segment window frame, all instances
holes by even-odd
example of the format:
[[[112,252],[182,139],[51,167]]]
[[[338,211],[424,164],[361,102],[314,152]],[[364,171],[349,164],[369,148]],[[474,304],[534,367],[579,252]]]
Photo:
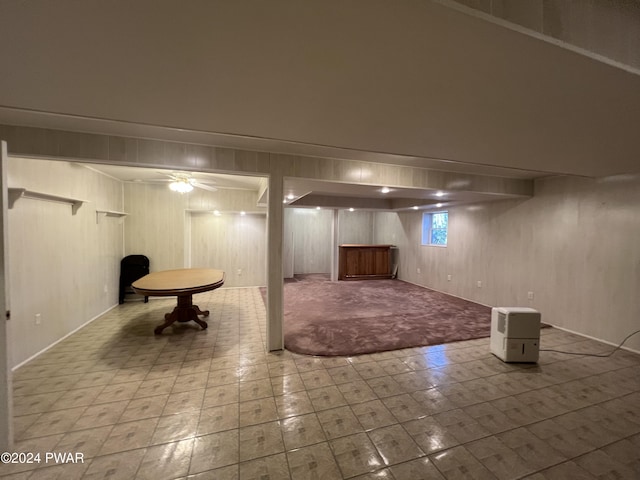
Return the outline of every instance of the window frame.
[[[440,211],[428,212],[423,212],[422,219],[421,246],[425,246],[440,247],[446,248],[448,245],[448,239],[449,221],[448,210],[438,210]],[[436,230],[444,230],[446,234],[446,240],[444,244],[438,243],[432,243],[432,235],[434,228],[433,224],[434,220],[434,215],[443,213],[447,215],[446,228],[439,228]],[[425,222],[428,222],[428,226],[429,227],[425,228]]]

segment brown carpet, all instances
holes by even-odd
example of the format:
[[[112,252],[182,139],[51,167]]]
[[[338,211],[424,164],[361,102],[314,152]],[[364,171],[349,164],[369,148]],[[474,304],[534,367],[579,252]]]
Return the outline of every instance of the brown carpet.
[[[299,353],[324,356],[353,355],[459,341],[490,336],[490,322],[491,308],[398,280],[371,280],[331,282],[327,275],[318,274],[298,275],[292,280],[285,281],[284,292],[284,315],[285,346],[288,350]]]

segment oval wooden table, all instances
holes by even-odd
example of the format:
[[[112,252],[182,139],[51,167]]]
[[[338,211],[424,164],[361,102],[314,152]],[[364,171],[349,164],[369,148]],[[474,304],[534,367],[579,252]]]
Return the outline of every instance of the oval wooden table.
[[[216,289],[224,284],[224,271],[214,269],[190,268],[152,272],[132,283],[132,289],[138,294],[146,296],[177,296],[177,305],[171,313],[165,314],[165,322],[154,329],[154,334],[161,334],[164,329],[177,321],[182,322],[194,321],[204,329],[209,326],[206,322],[198,318],[199,315],[207,316],[211,313],[207,310],[203,311],[192,302],[192,295]]]

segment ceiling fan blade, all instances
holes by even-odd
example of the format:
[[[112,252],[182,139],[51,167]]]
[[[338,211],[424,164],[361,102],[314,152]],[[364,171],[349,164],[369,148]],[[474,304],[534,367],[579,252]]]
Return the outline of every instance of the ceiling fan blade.
[[[192,182],[193,186],[198,188],[214,192],[218,190],[217,188],[209,185],[197,182]]]

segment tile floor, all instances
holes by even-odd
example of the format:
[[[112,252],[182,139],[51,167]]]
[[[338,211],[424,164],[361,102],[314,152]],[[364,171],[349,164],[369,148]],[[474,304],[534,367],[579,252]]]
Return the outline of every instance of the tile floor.
[[[488,339],[354,357],[316,358],[284,352],[265,353],[265,310],[258,288],[223,289],[195,296],[194,302],[212,311],[206,332],[188,324],[166,329],[162,336],[153,336],[153,328],[173,306],[174,299],[129,302],[116,308],[16,371],[14,379],[15,452],[41,452],[40,464],[0,465],[0,477],[14,479],[213,479],[220,480],[343,479],[547,479],[640,478],[640,355],[619,351],[610,358],[576,357],[544,352],[538,365],[505,364],[488,353]],[[542,330],[542,347],[601,353],[610,347],[552,328]],[[45,452],[82,453],[84,463],[45,462]]]

